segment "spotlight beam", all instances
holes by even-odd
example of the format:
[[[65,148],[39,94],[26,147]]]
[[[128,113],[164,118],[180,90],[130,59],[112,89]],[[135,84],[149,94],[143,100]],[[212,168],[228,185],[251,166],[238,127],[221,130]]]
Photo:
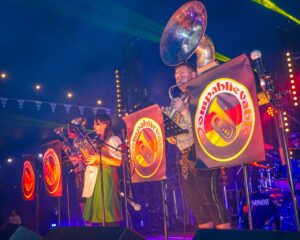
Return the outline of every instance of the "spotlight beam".
[[[299,25],[300,25],[300,20],[290,14],[289,14],[285,11],[279,7],[273,2],[270,0],[251,0],[254,2],[258,4],[263,6],[264,7],[276,12],[288,18],[293,21]]]

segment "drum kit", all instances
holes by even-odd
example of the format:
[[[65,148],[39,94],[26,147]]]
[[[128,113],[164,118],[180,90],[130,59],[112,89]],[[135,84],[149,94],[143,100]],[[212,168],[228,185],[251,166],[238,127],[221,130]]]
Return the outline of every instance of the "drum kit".
[[[294,215],[289,182],[287,176],[287,171],[286,166],[282,165],[279,155],[274,151],[274,147],[269,144],[265,144],[267,163],[261,164],[263,163],[254,162],[250,163],[250,172],[249,181],[251,208],[253,229],[282,230],[296,230]],[[295,191],[298,204],[300,203],[300,159],[293,158],[291,159]],[[248,208],[245,198],[241,202],[239,212],[239,224],[241,228],[248,228]],[[300,149],[299,141],[300,137],[300,133],[294,133],[289,136],[289,148],[296,150]],[[258,177],[253,177],[255,175]]]

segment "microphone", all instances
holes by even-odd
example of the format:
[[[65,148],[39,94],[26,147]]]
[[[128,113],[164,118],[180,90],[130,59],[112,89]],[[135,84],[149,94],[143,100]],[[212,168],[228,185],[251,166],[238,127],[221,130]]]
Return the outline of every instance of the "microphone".
[[[260,85],[263,91],[267,90],[266,89],[266,83],[265,78],[266,80],[265,72],[264,68],[263,68],[261,56],[262,55],[260,51],[259,50],[255,50],[251,52],[251,58],[255,65],[255,68],[257,72],[260,83]]]
[[[120,143],[122,144],[118,145],[117,149],[123,152],[125,152],[127,149],[127,147],[126,143]]]
[[[133,207],[135,211],[140,211],[141,209],[141,205],[137,203],[135,203],[132,199],[128,198],[125,200]],[[120,196],[124,197],[124,193],[120,191],[119,192]]]

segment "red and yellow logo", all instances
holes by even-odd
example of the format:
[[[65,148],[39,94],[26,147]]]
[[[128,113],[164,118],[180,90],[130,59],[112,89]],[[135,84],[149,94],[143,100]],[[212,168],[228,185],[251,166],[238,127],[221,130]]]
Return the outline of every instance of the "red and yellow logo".
[[[25,161],[23,166],[22,183],[22,189],[23,195],[26,200],[31,200],[34,198],[35,182],[35,174],[32,166],[30,162],[31,161]]]
[[[208,156],[216,161],[227,162],[235,159],[243,153],[247,147],[253,135],[255,119],[255,112],[251,96],[247,88],[242,84],[230,78],[221,78],[213,81],[206,87],[199,98],[195,118],[195,129],[198,142],[202,149]]]
[[[162,130],[157,122],[150,118],[142,118],[137,121],[135,125],[130,139],[130,152],[131,158],[134,164],[135,170],[138,175],[143,178],[150,178],[156,173],[160,166],[163,158],[164,146]]]
[[[59,158],[57,154],[54,149],[50,148],[48,148],[43,157],[43,164],[44,180],[46,189],[50,195],[55,195],[58,189],[59,189],[61,178],[61,168]]]

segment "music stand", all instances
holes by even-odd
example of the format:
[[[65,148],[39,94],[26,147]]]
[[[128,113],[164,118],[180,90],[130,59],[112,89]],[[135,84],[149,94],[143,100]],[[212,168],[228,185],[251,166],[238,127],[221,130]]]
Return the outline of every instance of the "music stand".
[[[181,134],[187,133],[189,132],[188,129],[183,129],[179,126],[165,114],[163,112],[164,124],[165,134],[165,138],[173,137],[177,136]],[[161,182],[162,198],[163,213],[164,227],[164,231],[165,239],[168,239],[168,232],[167,223],[168,213],[167,206],[166,201],[167,203],[166,195],[167,197],[166,188],[166,183],[163,179]]]

